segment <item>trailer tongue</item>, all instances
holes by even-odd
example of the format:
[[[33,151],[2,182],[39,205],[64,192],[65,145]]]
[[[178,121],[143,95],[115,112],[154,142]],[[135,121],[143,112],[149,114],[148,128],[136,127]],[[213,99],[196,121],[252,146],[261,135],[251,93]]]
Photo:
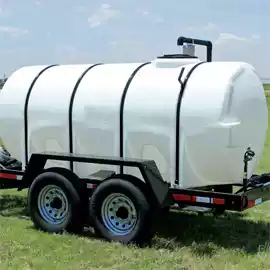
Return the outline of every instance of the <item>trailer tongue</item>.
[[[153,216],[176,206],[180,209],[193,209],[221,214],[226,210],[243,211],[270,200],[270,173],[253,175],[262,153],[267,127],[267,109],[263,89],[253,67],[245,63],[212,62],[212,42],[181,37],[177,44],[191,43],[207,47],[207,62],[203,62],[191,55],[166,55],[148,63],[95,65],[32,67],[19,70],[7,82],[0,94],[0,135],[14,158],[7,154],[6,158],[15,166],[3,166],[0,170],[0,185],[2,189],[15,188],[19,190],[28,189],[28,204],[30,216],[37,229],[57,233],[65,231],[79,232],[87,226],[93,226],[97,234],[108,240],[140,243],[150,240]],[[215,83],[208,83],[213,75]],[[250,104],[256,109],[250,112]]]

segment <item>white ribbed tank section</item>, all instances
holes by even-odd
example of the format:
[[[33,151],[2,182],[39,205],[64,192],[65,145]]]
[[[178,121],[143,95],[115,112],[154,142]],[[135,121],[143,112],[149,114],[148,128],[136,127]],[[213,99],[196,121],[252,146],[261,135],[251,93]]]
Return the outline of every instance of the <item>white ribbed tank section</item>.
[[[152,65],[147,65],[135,76],[128,90],[125,102],[124,117],[124,150],[125,148],[124,156],[137,158],[142,157],[146,159],[152,159],[151,157],[155,156],[155,161],[164,179],[170,179],[173,184],[175,173],[176,121],[176,106],[180,90],[180,86],[178,79],[180,72],[179,68],[170,69],[158,68]],[[128,168],[124,172],[135,174],[136,169]]]
[[[189,72],[200,61],[192,58],[189,65],[186,60],[171,61],[162,59],[142,66],[127,86],[130,77],[142,63],[120,64],[108,64],[93,66],[83,77],[75,94],[72,113],[73,153],[113,156],[120,156],[120,106],[125,88],[127,90],[123,110],[123,157],[154,159],[165,180],[174,185],[178,168],[179,174],[179,186],[191,187],[241,182],[243,168],[243,156],[247,147],[251,146],[256,153],[256,157],[249,168],[249,176],[254,172],[263,151],[268,122],[268,112],[263,87],[252,66],[246,63],[230,62],[213,62],[200,64],[190,76],[181,100],[180,115],[179,142],[176,141],[176,111],[180,90],[179,75],[184,63],[186,67],[182,77],[183,81]],[[49,68],[38,77],[31,91],[27,112],[28,136],[28,158],[35,152],[49,151],[70,152],[69,121],[70,100],[76,84],[86,70],[93,65],[88,65],[62,65]],[[0,135],[11,154],[25,164],[24,119],[24,108],[26,96],[32,82],[45,66],[24,67],[11,75],[0,93]],[[80,176],[85,176],[107,166],[76,163],[73,170]],[[46,166],[63,166],[69,168],[69,163],[53,162]],[[124,172],[140,176],[137,170],[124,168]],[[179,163],[176,162],[176,148],[179,144]]]
[[[24,125],[24,111],[25,103],[28,91],[32,83],[38,75],[43,70],[48,66],[31,66],[29,67],[23,67],[14,72],[10,77],[5,84],[3,88],[0,92],[0,113],[1,111],[0,137],[2,138],[5,145],[9,150],[15,158],[22,161],[24,166],[25,154]]]
[[[74,153],[91,154],[105,156],[119,156],[120,140],[120,107],[123,91],[128,80],[134,70],[140,66],[140,64],[104,64],[94,68],[86,74],[82,80],[75,96],[73,108],[73,131]],[[76,163],[75,166],[75,172],[82,176],[88,175],[90,171],[96,171],[109,166],[90,164]],[[109,169],[114,169],[119,172],[119,168],[109,167]]]
[[[77,81],[81,75],[90,65],[82,65],[78,66],[72,65],[67,65],[65,66],[56,66],[48,69],[38,78],[30,95],[28,106],[28,143],[29,159],[32,153],[37,152],[48,151],[69,152],[69,127],[68,123],[69,117],[68,111],[72,92]],[[54,164],[58,166],[69,168],[69,162],[51,161],[46,164],[48,167]]]
[[[250,178],[255,171],[262,154],[268,126],[268,113],[266,100],[264,90],[261,82],[254,69],[251,65],[245,63],[223,62],[211,62],[213,63],[200,65],[194,72],[186,87],[184,96],[182,102],[180,118],[181,127],[180,132],[180,144],[181,154],[179,166],[180,166],[180,177],[182,186],[191,186],[214,185],[218,183],[231,183],[235,182],[242,183],[243,173],[243,155],[249,146],[255,151],[256,157],[253,161],[249,162],[248,175]]]

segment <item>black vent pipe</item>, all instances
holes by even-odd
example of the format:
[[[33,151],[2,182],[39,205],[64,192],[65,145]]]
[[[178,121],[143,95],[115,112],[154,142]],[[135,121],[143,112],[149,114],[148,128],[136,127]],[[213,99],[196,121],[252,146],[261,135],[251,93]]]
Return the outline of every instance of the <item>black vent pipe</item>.
[[[203,40],[190,38],[181,36],[181,37],[178,38],[177,43],[178,46],[182,46],[185,43],[197,45],[206,46],[207,50],[207,62],[211,62],[212,60],[212,42],[207,40]]]

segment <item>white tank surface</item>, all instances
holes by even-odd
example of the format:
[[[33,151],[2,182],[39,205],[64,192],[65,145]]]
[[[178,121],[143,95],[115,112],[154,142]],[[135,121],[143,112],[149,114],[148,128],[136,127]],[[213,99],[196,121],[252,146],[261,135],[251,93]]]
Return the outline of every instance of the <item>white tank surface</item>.
[[[25,165],[33,153],[47,151],[69,152],[107,156],[120,156],[134,158],[154,159],[165,181],[186,188],[211,185],[239,183],[243,176],[243,156],[249,145],[257,156],[249,165],[249,177],[254,173],[263,151],[268,124],[268,113],[265,95],[260,79],[251,65],[240,62],[211,62],[203,63],[195,59],[186,60],[158,59],[149,63],[124,63],[93,65],[78,65],[40,66],[23,67],[12,74],[0,93],[0,135],[8,151]],[[111,169],[103,165],[74,164],[74,171],[80,176],[86,176],[102,168]],[[124,172],[141,177],[137,170],[125,168]],[[189,78],[182,93],[179,79],[180,72],[182,82]],[[69,162],[61,165],[69,168]],[[25,133],[27,138],[27,146],[25,142]],[[71,101],[74,93],[74,102]],[[29,100],[26,107],[27,96]]]

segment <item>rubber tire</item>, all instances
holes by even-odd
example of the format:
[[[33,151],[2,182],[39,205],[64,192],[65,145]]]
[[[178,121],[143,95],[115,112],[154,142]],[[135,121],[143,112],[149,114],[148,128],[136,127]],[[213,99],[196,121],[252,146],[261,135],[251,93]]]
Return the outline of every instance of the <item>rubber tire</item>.
[[[144,194],[140,189],[131,183],[125,180],[112,178],[105,181],[100,184],[93,193],[90,204],[90,212],[91,218],[93,222],[93,226],[98,236],[100,236],[110,241],[120,242],[124,244],[134,243],[135,244],[142,244],[147,241],[150,241],[152,237],[152,220],[151,207]],[[104,225],[101,216],[101,209],[103,201],[112,193],[121,193],[126,196],[133,201],[137,212],[138,218],[137,223],[134,229],[129,234],[125,235],[115,235],[108,230]]]
[[[166,207],[160,209],[160,215],[163,217],[167,217],[170,213],[171,206],[170,208],[170,206],[166,206]]]
[[[82,180],[73,172],[68,169],[61,167],[50,167],[52,168],[45,169],[44,172],[54,172],[62,175],[68,179],[72,184],[76,190],[80,197],[81,202],[81,206],[77,211],[81,212],[80,218],[81,222],[81,226],[77,226],[79,227],[73,232],[79,233],[82,232],[85,226],[89,226],[89,196],[87,188],[86,183]]]
[[[58,173],[52,172],[43,172],[35,178],[32,184],[29,189],[28,196],[28,210],[31,218],[36,228],[36,229],[51,233],[61,233],[65,231],[73,233],[76,233],[82,230],[83,225],[80,211],[82,203],[79,195],[69,179],[62,175]],[[38,210],[38,205],[37,201],[39,192],[47,185],[55,185],[61,188],[65,193],[69,202],[69,208],[70,210],[66,219],[63,223],[57,225],[48,223],[42,218]]]

